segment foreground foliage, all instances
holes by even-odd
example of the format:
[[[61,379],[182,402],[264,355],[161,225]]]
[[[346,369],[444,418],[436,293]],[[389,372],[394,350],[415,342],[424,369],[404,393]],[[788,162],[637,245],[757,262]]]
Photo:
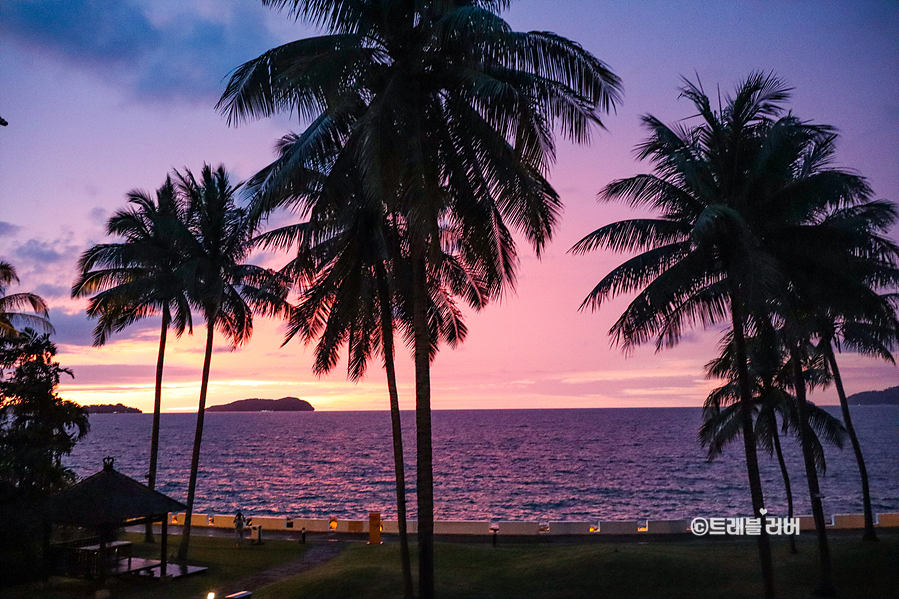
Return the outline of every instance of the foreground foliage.
[[[89,430],[88,415],[82,407],[55,394],[62,373],[72,373],[55,362],[56,348],[47,335],[40,335],[28,327],[14,337],[0,338],[0,522],[4,523],[0,538],[0,586],[36,577],[40,572],[43,530],[39,508],[43,499],[53,492],[63,488],[74,480],[74,473],[63,465],[62,459]]]

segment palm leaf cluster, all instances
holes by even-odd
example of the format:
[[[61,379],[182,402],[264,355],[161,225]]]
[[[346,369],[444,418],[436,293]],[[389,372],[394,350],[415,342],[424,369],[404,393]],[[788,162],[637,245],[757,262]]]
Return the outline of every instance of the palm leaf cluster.
[[[874,343],[888,354],[898,330],[893,297],[882,292],[896,286],[899,249],[886,235],[898,215],[892,203],[874,200],[863,177],[834,166],[835,133],[832,128],[803,121],[783,108],[791,90],[773,74],[753,73],[715,110],[700,84],[686,81],[680,93],[695,106],[695,117],[672,127],[649,115],[642,120],[650,135],[638,148],[638,157],[651,161],[654,172],[611,182],[599,195],[602,201],[621,201],[659,213],[658,218],[633,219],[609,224],[589,234],[571,249],[577,254],[603,247],[635,254],[596,284],[582,306],[596,309],[619,293],[635,296],[609,333],[626,351],[654,339],[657,350],[675,345],[691,327],[727,325],[730,332],[726,373],[733,383],[712,400],[738,401],[726,416],[739,419],[754,510],[757,514],[764,505],[756,453],[757,439],[761,434],[755,413],[767,404],[753,399],[778,388],[771,370],[788,366],[792,372],[779,375],[794,390],[793,413],[803,449],[812,505],[818,527],[822,572],[819,592],[832,593],[829,558],[815,464],[823,464],[812,424],[817,414],[806,399],[807,384],[814,381],[812,363],[823,355],[810,347],[833,338],[835,330],[852,330],[854,323],[877,331]],[[749,351],[752,337],[766,338],[769,345],[768,367],[753,371]],[[762,534],[758,541],[767,596],[774,595],[773,574],[767,536]],[[765,331],[778,330],[776,341]]]
[[[119,332],[140,319],[161,314],[162,320],[157,366],[149,480],[151,488],[155,485],[157,464],[163,366],[167,332],[172,327],[178,336],[192,328],[193,314],[200,313],[206,323],[206,350],[202,376],[196,433],[188,489],[188,513],[192,512],[197,475],[214,334],[216,329],[237,348],[252,337],[254,314],[273,316],[287,314],[289,306],[286,299],[289,288],[287,281],[268,269],[245,263],[254,247],[254,227],[247,211],[236,206],[235,197],[239,187],[232,185],[224,168],[205,165],[198,177],[188,170],[173,173],[157,191],[155,201],[144,191],[132,191],[128,196],[131,207],[119,211],[108,221],[107,232],[120,238],[120,242],[97,245],[85,252],[79,261],[80,275],[72,289],[73,296],[91,296],[87,314],[98,319],[94,334],[95,345],[104,344],[112,333]],[[186,559],[190,529],[187,524],[179,554],[180,559]]]
[[[554,130],[577,142],[587,141],[591,127],[601,125],[599,114],[613,108],[619,99],[620,81],[606,66],[574,42],[547,32],[515,32],[497,15],[509,2],[480,0],[293,0],[264,2],[323,28],[327,34],[282,45],[236,68],[218,105],[232,124],[289,111],[307,126],[303,132],[286,135],[279,144],[279,158],[249,181],[254,217],[263,218],[276,208],[289,208],[306,220],[302,228],[277,233],[270,239],[299,245],[295,270],[311,286],[291,328],[306,339],[319,338],[315,369],[325,371],[335,364],[334,348],[349,344],[351,377],[362,373],[365,354],[386,341],[387,327],[376,325],[375,313],[395,319],[412,347],[416,366],[416,401],[420,592],[423,597],[433,596],[433,486],[430,432],[430,363],[440,338],[452,343],[464,335],[454,297],[478,307],[514,284],[517,264],[516,231],[539,252],[552,234],[562,203],[544,176],[555,158]],[[350,237],[362,231],[367,231],[366,248],[355,247]],[[342,260],[327,246],[353,255]],[[335,310],[347,316],[331,317]]]
[[[24,292],[9,294],[5,293],[7,287],[11,284],[20,282],[16,270],[10,263],[0,260],[0,338],[13,337],[17,336],[22,328],[28,327],[53,332],[48,319],[48,309],[44,300],[34,293]]]

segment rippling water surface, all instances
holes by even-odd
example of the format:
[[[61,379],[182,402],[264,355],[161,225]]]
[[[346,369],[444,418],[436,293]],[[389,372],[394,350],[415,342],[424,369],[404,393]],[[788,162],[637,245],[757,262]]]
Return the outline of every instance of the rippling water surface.
[[[720,459],[708,464],[696,438],[702,412],[694,408],[636,408],[626,409],[437,411],[433,413],[434,466],[437,519],[496,519],[571,520],[670,518],[747,515],[751,510],[741,440],[728,447]],[[357,518],[371,510],[395,518],[395,493],[389,412],[299,412],[295,413],[207,413],[195,510],[199,513],[234,513],[238,508],[255,515]],[[91,432],[67,460],[80,477],[100,470],[103,456],[115,456],[117,469],[141,481],[147,472],[152,414],[98,415],[91,415]],[[865,453],[875,512],[899,512],[899,406],[861,406],[853,408],[853,419]],[[162,414],[158,489],[174,498],[185,501],[196,414]],[[842,450],[827,448],[827,474],[821,481],[826,513],[861,513],[860,483],[850,446]],[[782,479],[775,460],[761,455],[766,503],[772,513],[786,512]],[[810,513],[802,460],[795,441],[784,443],[798,513]],[[410,513],[415,516],[414,413],[403,412]]]

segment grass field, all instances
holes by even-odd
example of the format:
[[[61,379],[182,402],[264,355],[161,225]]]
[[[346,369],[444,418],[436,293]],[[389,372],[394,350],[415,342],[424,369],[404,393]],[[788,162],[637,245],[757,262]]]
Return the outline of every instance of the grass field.
[[[716,542],[692,538],[686,541],[653,543],[623,542],[503,545],[437,543],[436,553],[437,596],[441,598],[532,598],[536,599],[598,597],[613,599],[651,597],[729,598],[760,597],[761,583],[755,543],[751,540]],[[193,538],[190,563],[209,566],[206,573],[164,584],[143,580],[114,580],[108,585],[112,598],[151,598],[204,599],[210,590],[222,597],[222,590],[257,572],[300,558],[307,547],[293,541],[270,541],[262,546],[245,546],[238,550],[231,539],[197,537]],[[254,599],[394,598],[402,596],[398,544],[371,546],[358,542],[346,542],[337,558],[304,573],[252,590]],[[899,598],[899,532],[881,535],[880,543],[863,543],[855,535],[831,538],[837,590],[840,598]],[[801,536],[798,555],[790,555],[786,543],[780,539],[774,546],[777,587],[780,597],[810,597],[817,575],[817,556],[814,536]],[[87,582],[56,578],[47,583],[18,587],[0,592],[0,598],[45,599],[92,597],[96,587]],[[135,544],[135,556],[157,556],[158,546]]]
[[[722,598],[760,597],[763,591],[755,541],[715,542],[698,540],[666,543],[608,543],[502,546],[495,548],[486,545],[438,544],[436,550],[437,597],[446,598],[611,598]],[[349,597],[384,598],[400,597],[401,582],[397,546],[352,545],[333,561],[302,575],[255,590],[253,599],[324,598]],[[837,589],[841,598],[899,598],[899,535],[884,536],[878,544],[863,543],[855,538],[844,537],[831,539]],[[774,546],[778,594],[782,597],[807,597],[814,588],[818,569],[815,539],[810,535],[800,539],[798,555],[791,555],[784,541]]]
[[[209,567],[207,572],[164,583],[128,577],[108,580],[105,587],[109,589],[113,598],[142,599],[161,599],[165,598],[206,599],[208,592],[219,592],[230,583],[247,577],[258,572],[301,557],[307,547],[294,541],[268,541],[262,546],[243,545],[239,550],[232,538],[192,536],[189,564]],[[48,583],[26,585],[0,591],[0,599],[77,599],[93,596],[98,584],[90,581],[62,578],[51,578]],[[144,535],[130,534],[122,537],[135,543],[133,552],[134,556],[155,559],[159,559],[159,546],[140,543]],[[169,535],[169,546],[172,556],[177,550],[180,536]]]

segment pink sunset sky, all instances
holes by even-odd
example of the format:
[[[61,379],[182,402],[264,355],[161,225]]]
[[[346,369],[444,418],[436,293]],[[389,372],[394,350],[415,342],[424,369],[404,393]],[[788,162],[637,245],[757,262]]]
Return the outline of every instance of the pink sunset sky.
[[[467,318],[469,338],[458,350],[443,349],[431,368],[434,409],[678,406],[700,406],[715,382],[704,379],[702,366],[714,356],[718,331],[695,331],[676,348],[656,354],[650,345],[624,357],[606,334],[627,300],[610,303],[599,313],[577,311],[592,285],[625,257],[611,254],[572,256],[566,252],[581,237],[602,225],[632,215],[625,207],[596,204],[595,195],[608,181],[650,170],[634,160],[633,148],[644,136],[638,117],[649,112],[668,122],[691,116],[690,104],[677,98],[681,76],[700,77],[709,94],[728,93],[753,70],[774,71],[795,88],[790,106],[799,117],[839,128],[838,162],[866,176],[878,197],[899,200],[899,3],[891,1],[683,2],[653,1],[519,0],[504,15],[515,30],[549,30],[581,43],[623,79],[625,99],[588,146],[561,145],[551,179],[567,207],[554,238],[540,261],[522,243],[518,287],[501,302]],[[285,117],[231,128],[214,109],[230,70],[274,46],[315,33],[253,0],[125,0],[110,3],[85,0],[4,0],[0,9],[0,115],[10,123],[0,130],[0,258],[17,266],[22,283],[6,292],[33,290],[49,301],[60,362],[76,374],[61,386],[61,396],[83,403],[122,403],[151,411],[159,321],[151,318],[121,334],[104,348],[91,347],[92,324],[84,315],[84,302],[68,299],[78,255],[93,244],[104,242],[104,221],[125,203],[125,193],[134,188],[154,191],[173,167],[199,170],[204,162],[225,164],[237,182],[269,163],[275,140],[289,130],[302,130],[303,124]],[[345,364],[323,379],[310,374],[312,350],[295,341],[282,348],[279,323],[258,318],[253,340],[233,353],[220,338],[212,366],[210,405],[248,397],[299,396],[322,410],[386,410],[385,378],[377,360],[359,385],[345,381]],[[167,356],[163,411],[196,410],[202,356],[202,325],[195,335],[170,344]],[[895,366],[847,354],[841,359],[849,393],[899,384]],[[414,407],[413,373],[408,351],[397,354],[402,408]],[[819,404],[836,403],[835,391],[828,389],[812,395]],[[269,266],[281,266],[273,257],[258,256]]]

